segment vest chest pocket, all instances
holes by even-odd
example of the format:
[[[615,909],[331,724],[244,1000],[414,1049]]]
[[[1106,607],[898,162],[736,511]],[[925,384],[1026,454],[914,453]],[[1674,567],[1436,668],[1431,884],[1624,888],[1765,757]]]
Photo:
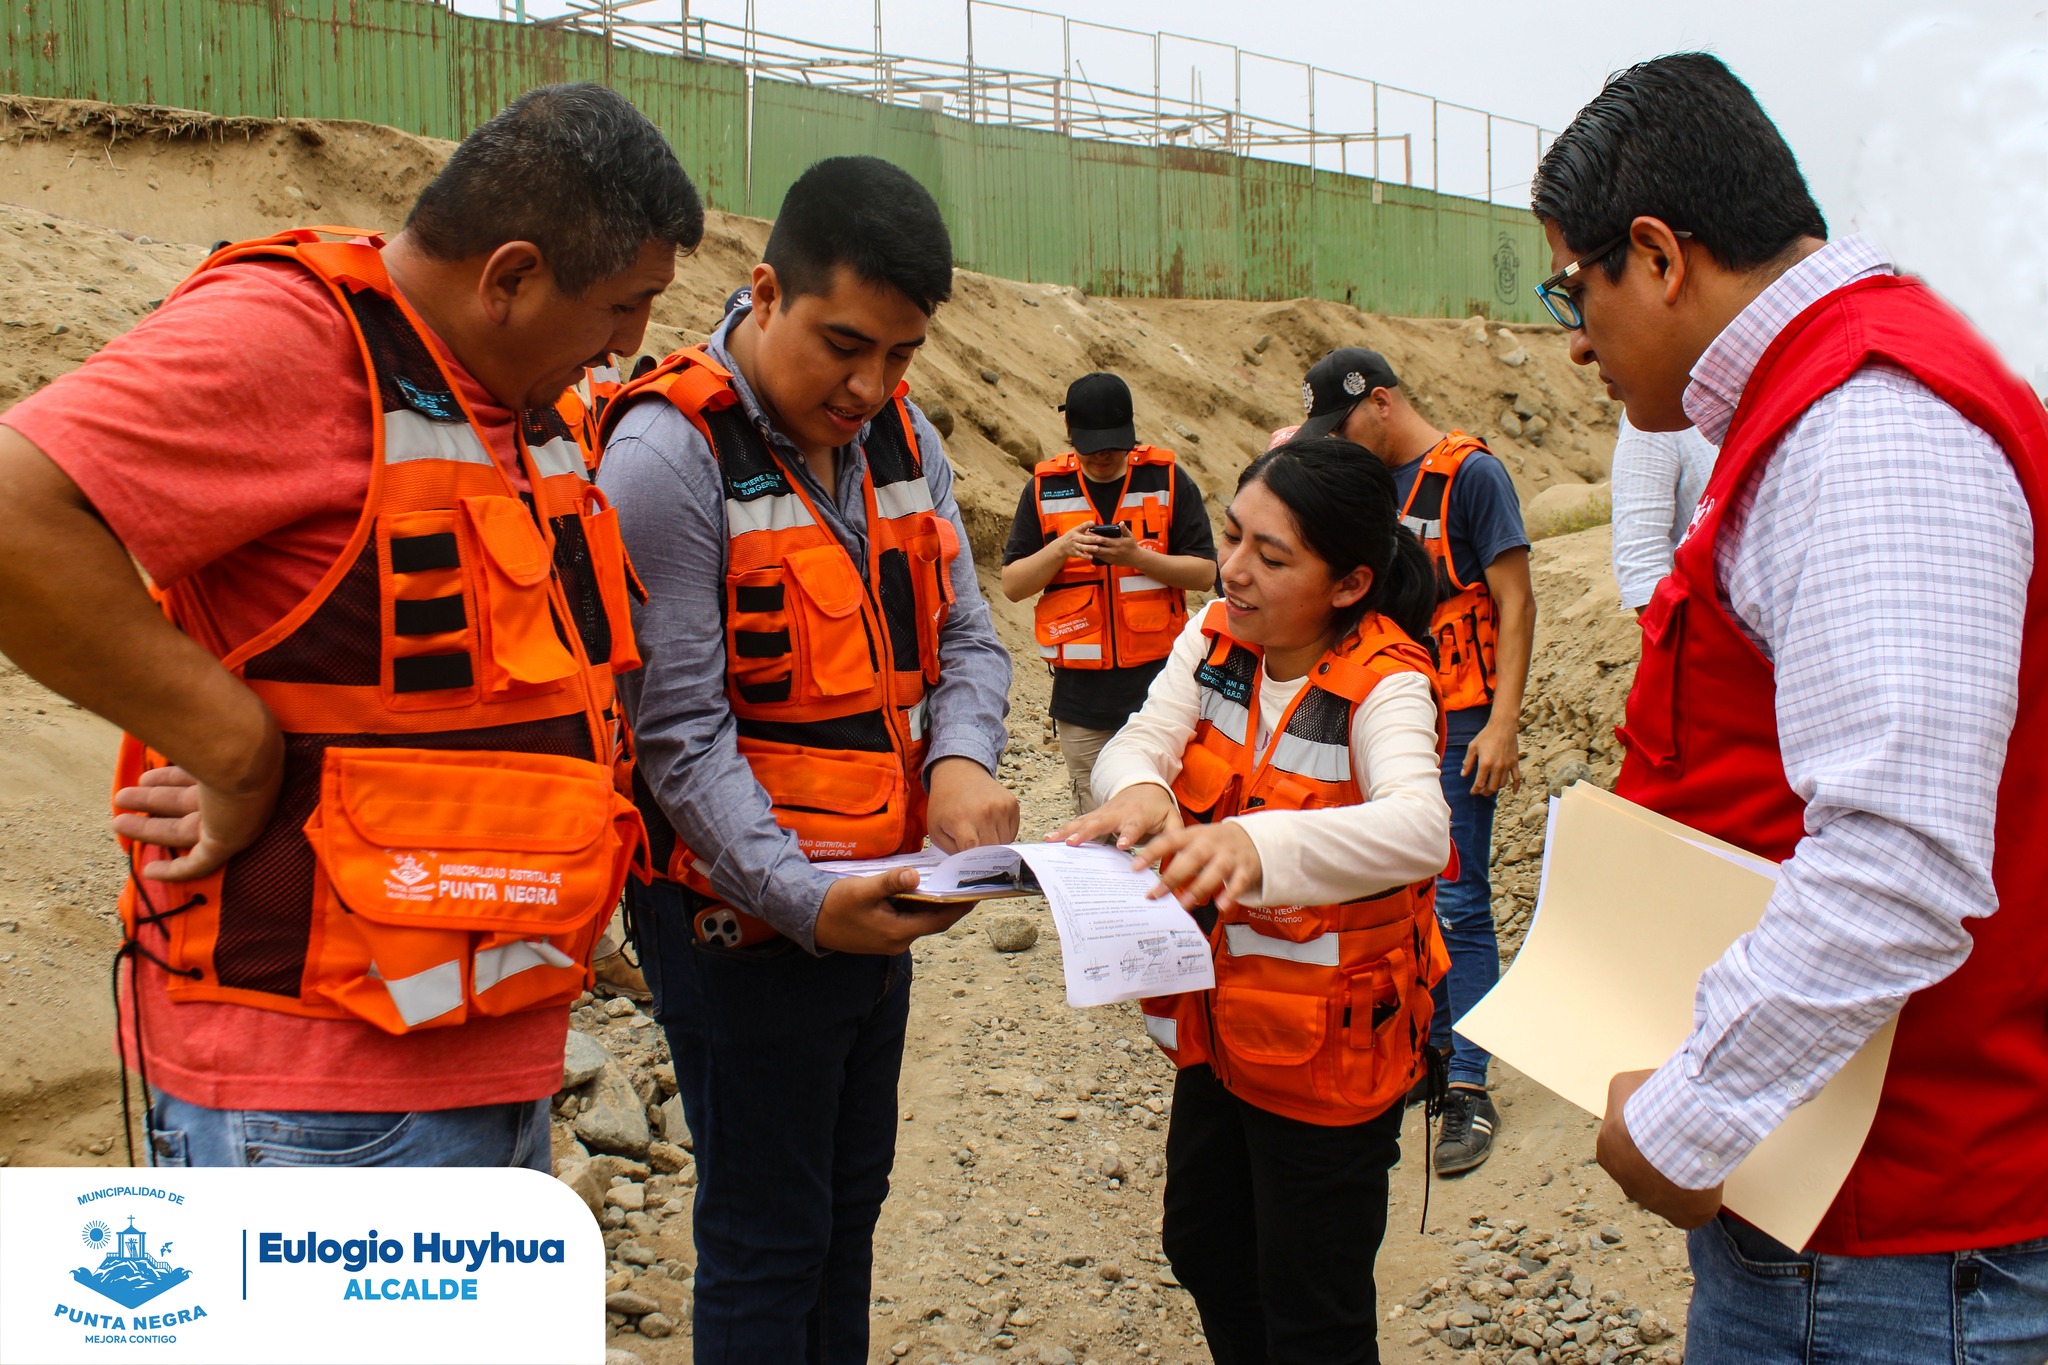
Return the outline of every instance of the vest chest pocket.
[[[783,558],[784,580],[790,594],[787,609],[796,653],[801,662],[792,675],[796,701],[825,701],[867,693],[876,686],[879,674],[875,647],[862,608],[866,590],[848,554],[836,544],[817,546],[787,554]]]
[[[738,572],[729,578],[726,623],[728,670],[740,701],[754,705],[785,703],[793,699],[793,640],[784,570],[780,564]]]
[[[380,673],[383,702],[394,710],[411,711],[470,705],[479,697],[477,657],[480,652],[480,594],[473,562],[481,550],[461,533],[459,511],[445,509],[398,513],[380,518],[377,527],[382,650]]]
[[[489,1016],[570,1003],[587,983],[587,957],[645,835],[630,803],[614,791],[608,770],[583,760],[521,753],[332,748],[323,757],[320,804],[303,829],[316,857],[313,918],[301,997],[396,1033],[462,1024],[472,1014]]]
[[[497,693],[552,689],[577,672],[578,664],[562,638],[551,600],[552,564],[548,549],[531,515],[519,499],[500,496],[463,497],[463,513],[479,551],[478,594],[482,600],[481,681],[486,691]]]

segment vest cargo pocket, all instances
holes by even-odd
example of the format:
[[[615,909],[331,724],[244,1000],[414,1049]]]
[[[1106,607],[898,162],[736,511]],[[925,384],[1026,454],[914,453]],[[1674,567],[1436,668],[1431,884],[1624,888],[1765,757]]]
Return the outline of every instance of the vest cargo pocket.
[[[1337,1087],[1343,1100],[1363,1108],[1390,1101],[1412,1083],[1406,1066],[1395,1076],[1396,1063],[1411,1061],[1409,1008],[1413,969],[1408,952],[1397,949],[1383,959],[1346,973],[1335,1070]]]
[[[1140,581],[1132,577],[1119,577],[1117,581],[1117,604],[1121,622],[1131,635],[1151,635],[1167,631],[1173,627],[1172,602],[1157,585],[1135,586]]]
[[[776,743],[742,739],[740,749],[764,789],[773,794],[776,823],[796,834],[804,854],[813,860],[878,857],[902,851],[909,826],[909,803],[902,766],[895,754],[839,751],[829,756]]]
[[[1663,579],[1641,617],[1643,644],[1634,686],[1619,733],[1658,768],[1675,767],[1679,762],[1678,718],[1682,713],[1683,676],[1677,666],[1682,649],[1688,597],[1680,579],[1674,574]]]
[[[817,546],[785,555],[783,562],[787,583],[793,591],[786,611],[796,634],[797,651],[805,661],[805,671],[794,679],[797,701],[823,701],[860,694],[876,687],[879,666],[862,609],[866,591],[849,555],[837,544]]]
[[[1210,816],[1239,774],[1231,762],[1202,743],[1191,743],[1184,752],[1181,771],[1172,783],[1172,791],[1180,805],[1197,816]]]
[[[523,753],[330,748],[323,757],[320,804],[304,828],[316,858],[313,928],[302,995],[396,1034],[463,1023],[471,1014],[494,1015],[571,1002],[587,983],[587,955],[644,837],[638,817],[600,765],[577,759]]]
[[[1168,996],[1142,998],[1139,1003],[1147,1033],[1178,1069],[1203,1064],[1209,1061],[1207,993],[1198,991]]]
[[[1292,1071],[1310,1061],[1321,1048],[1327,1031],[1328,1001],[1324,994],[1306,994],[1219,983],[1213,999],[1218,1037],[1231,1058],[1232,1070],[1255,1082],[1261,1068],[1284,1068]],[[1286,1088],[1298,1088],[1298,1076]]]
[[[377,527],[382,648],[380,688],[385,704],[396,710],[424,710],[469,705],[478,697],[479,612],[474,563],[479,549],[465,542],[458,528],[459,514],[451,509],[397,513],[380,518]]]
[[[792,638],[783,568],[779,565],[745,571],[729,579],[731,596],[726,613],[728,671],[742,702],[754,705],[785,703],[792,699]]]
[[[1100,660],[1102,639],[1106,622],[1101,606],[1101,592],[1096,584],[1081,584],[1067,587],[1048,589],[1041,598],[1035,613],[1035,637],[1047,659],[1083,657]],[[1092,650],[1092,654],[1080,656],[1078,650]]]
[[[553,689],[577,672],[577,663],[560,635],[551,605],[552,566],[547,546],[533,518],[519,499],[501,496],[474,496],[461,499],[468,525],[481,550],[478,580],[483,600],[483,684],[487,691],[499,693],[523,689]]]

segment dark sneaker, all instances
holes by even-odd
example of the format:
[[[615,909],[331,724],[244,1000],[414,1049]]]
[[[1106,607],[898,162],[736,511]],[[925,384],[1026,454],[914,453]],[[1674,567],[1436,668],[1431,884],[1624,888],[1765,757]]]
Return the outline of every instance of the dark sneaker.
[[[1449,1175],[1470,1170],[1486,1161],[1490,1153],[1499,1119],[1494,1104],[1485,1092],[1466,1088],[1452,1088],[1444,1099],[1440,1126],[1433,1157],[1435,1173]]]

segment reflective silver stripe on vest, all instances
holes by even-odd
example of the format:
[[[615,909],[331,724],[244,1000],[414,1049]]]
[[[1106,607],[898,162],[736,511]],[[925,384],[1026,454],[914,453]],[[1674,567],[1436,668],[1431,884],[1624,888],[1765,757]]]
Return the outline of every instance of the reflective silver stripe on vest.
[[[1101,646],[1096,644],[1072,644],[1060,646],[1060,654],[1062,658],[1076,660],[1100,660],[1103,656]]]
[[[918,742],[924,738],[929,726],[929,707],[927,698],[904,710],[907,730],[911,741]]]
[[[1166,590],[1166,585],[1153,578],[1140,574],[1133,574],[1118,578],[1118,587],[1120,592],[1128,592],[1158,590]]]
[[[1059,655],[1059,650],[1058,646],[1046,645],[1040,645],[1039,650],[1042,657],[1049,659],[1056,659]]]
[[[1040,511],[1046,515],[1057,515],[1089,510],[1092,516],[1092,504],[1083,494],[1077,493],[1053,497],[1040,497],[1039,502]]]
[[[622,376],[616,366],[600,366],[591,368],[588,377],[592,383],[622,383]]]
[[[1274,742],[1271,753],[1272,766],[1287,772],[1331,783],[1343,782],[1351,776],[1351,758],[1349,747],[1321,743],[1283,732]]]
[[[734,535],[760,531],[780,531],[815,525],[815,521],[809,509],[800,497],[792,493],[759,498],[748,501],[728,499],[726,503],[729,532]]]
[[[877,510],[882,517],[892,519],[934,509],[928,484],[922,477],[876,486],[874,490]]]
[[[1172,1017],[1160,1017],[1148,1013],[1143,1016],[1146,1031],[1159,1046],[1170,1051],[1178,1051],[1178,1042],[1177,1038],[1178,1020]]]
[[[383,413],[385,444],[384,460],[387,465],[428,459],[491,466],[494,461],[473,428],[466,422],[456,423],[436,422],[411,409],[399,408]]]
[[[1339,965],[1339,935],[1332,933],[1325,933],[1305,942],[1296,942],[1261,934],[1249,925],[1231,924],[1225,926],[1227,950],[1235,957],[1259,956],[1333,968]]]
[[[1441,519],[1428,520],[1404,515],[1401,519],[1403,525],[1422,540],[1441,539],[1443,534]]]
[[[1244,746],[1247,742],[1248,709],[1243,705],[1232,701],[1213,688],[1200,688],[1199,717],[1210,722],[1235,743]]]
[[[556,437],[541,445],[530,447],[536,468],[542,477],[566,474],[585,475],[587,468],[581,449],[573,441],[563,437]]]
[[[458,1008],[464,1003],[462,964],[459,959],[448,961],[411,976],[394,979],[382,975],[373,963],[370,970],[371,976],[384,981],[393,1005],[408,1028],[414,1027]]]
[[[570,967],[575,965],[572,959],[549,942],[528,939],[478,951],[474,958],[474,989],[480,995],[516,974],[539,966]]]
[[[1156,490],[1151,491],[1129,492],[1123,496],[1120,507],[1127,508],[1140,507],[1149,501],[1164,507],[1168,499],[1166,492]]]

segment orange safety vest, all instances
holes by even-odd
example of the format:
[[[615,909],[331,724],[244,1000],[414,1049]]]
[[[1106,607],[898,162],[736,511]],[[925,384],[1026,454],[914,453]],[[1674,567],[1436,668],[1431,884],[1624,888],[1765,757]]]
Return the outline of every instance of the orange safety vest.
[[[1085,558],[1072,558],[1039,596],[1035,609],[1035,632],[1041,655],[1053,667],[1092,670],[1134,666],[1166,658],[1187,621],[1186,594],[1128,567],[1097,564]],[[1132,450],[1114,520],[1147,547],[1165,553],[1173,517],[1175,452],[1143,444]],[[1101,520],[1086,490],[1077,454],[1069,452],[1034,466],[1034,491],[1042,535],[1049,540],[1078,526],[1096,524]]]
[[[1426,454],[1402,512],[1402,522],[1420,538],[1437,572],[1440,599],[1431,624],[1438,652],[1437,681],[1444,708],[1452,712],[1491,704],[1495,693],[1497,621],[1493,600],[1483,577],[1469,585],[1458,577],[1445,525],[1453,481],[1470,454],[1488,451],[1482,440],[1455,429]]]
[[[741,405],[729,372],[698,348],[677,352],[628,386],[606,411],[604,435],[639,397],[656,394],[674,405],[709,442],[721,476],[729,547],[722,613],[727,662],[727,695],[736,721],[738,749],[767,793],[778,824],[796,834],[805,855],[819,860],[883,856],[918,849],[925,839],[923,768],[929,690],[940,679],[939,636],[952,604],[950,569],[960,550],[952,523],[934,509],[903,387],[871,424],[863,440],[869,556],[865,574],[829,527],[800,479],[792,478]],[[644,781],[635,791],[650,828],[656,867],[704,897],[718,897],[706,875],[709,866],[676,837]],[[756,921],[748,940],[768,935]]]
[[[1238,907],[1215,914],[1210,936],[1216,975],[1215,990],[1142,1000],[1147,1030],[1178,1068],[1207,1063],[1230,1092],[1261,1108],[1308,1123],[1331,1126],[1361,1123],[1399,1102],[1415,1079],[1433,1011],[1429,991],[1450,966],[1434,912],[1435,877],[1355,901],[1317,906]],[[1307,682],[1277,722],[1264,756],[1256,755],[1261,652],[1227,634],[1221,602],[1206,611],[1201,630],[1211,643],[1197,669],[1199,720],[1172,788],[1184,821],[1208,823],[1253,810],[1306,810],[1361,803],[1365,798],[1353,776],[1350,739],[1353,716],[1379,681],[1399,673],[1432,674],[1427,654],[1396,626],[1375,613],[1313,667]]]
[[[594,477],[601,459],[600,429],[605,408],[625,387],[616,365],[586,367],[581,385],[565,389],[555,406],[557,413],[568,427],[582,451],[588,472]]]
[[[375,407],[368,497],[348,545],[311,593],[275,625],[230,651],[218,647],[204,595],[187,580],[159,594],[170,620],[215,651],[276,716],[285,735],[285,772],[275,814],[258,839],[211,878],[177,885],[131,881],[120,903],[131,946],[166,967],[171,1000],[228,1002],[308,1017],[365,1020],[394,1034],[569,1003],[589,984],[588,955],[645,840],[639,815],[616,789],[612,673],[639,666],[626,605],[631,582],[615,515],[585,478],[578,446],[551,407],[522,413],[518,445],[530,492],[523,496],[496,461],[417,314],[389,282],[374,235],[347,229],[298,229],[216,251],[195,274],[241,259],[289,259],[325,283],[358,340]],[[132,737],[123,741],[116,787],[165,762]],[[129,848],[140,867],[171,854],[139,843]],[[370,242],[322,241],[322,233],[370,237]]]

